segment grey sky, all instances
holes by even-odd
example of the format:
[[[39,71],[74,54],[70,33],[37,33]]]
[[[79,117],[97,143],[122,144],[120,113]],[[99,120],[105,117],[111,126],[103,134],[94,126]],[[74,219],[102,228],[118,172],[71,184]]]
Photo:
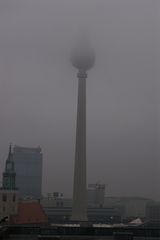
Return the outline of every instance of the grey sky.
[[[137,195],[160,199],[159,186],[160,179],[159,120],[159,95],[160,37],[159,16],[160,4],[158,0],[16,0],[0,0],[0,111],[1,115],[0,134],[0,173],[2,172],[7,154],[9,142],[24,146],[41,146],[44,154],[44,166],[43,187],[44,193],[59,190],[70,196],[72,192],[76,114],[77,88],[76,70],[71,66],[69,60],[72,47],[76,42],[81,30],[85,26],[88,30],[91,41],[96,53],[96,65],[89,73],[87,84],[87,144],[88,182],[100,181],[107,184],[107,195]]]

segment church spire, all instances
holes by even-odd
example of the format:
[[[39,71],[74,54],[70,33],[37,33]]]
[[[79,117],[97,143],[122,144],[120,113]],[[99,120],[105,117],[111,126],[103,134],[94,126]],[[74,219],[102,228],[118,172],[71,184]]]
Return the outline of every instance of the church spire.
[[[12,144],[10,142],[9,148],[8,157],[8,161],[11,161],[12,151]]]
[[[3,189],[6,189],[11,190],[16,189],[15,182],[16,174],[14,168],[14,164],[12,152],[12,146],[10,143],[9,147],[8,158],[7,158],[5,166],[5,170],[3,174]]]

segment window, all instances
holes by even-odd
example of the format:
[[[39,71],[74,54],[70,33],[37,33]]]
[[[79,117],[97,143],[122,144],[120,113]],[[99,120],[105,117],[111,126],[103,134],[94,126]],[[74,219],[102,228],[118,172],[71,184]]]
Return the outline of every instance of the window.
[[[7,200],[7,195],[5,194],[4,193],[2,198],[3,202],[6,202]]]
[[[16,200],[16,196],[17,195],[13,194],[13,202],[17,201]]]
[[[59,207],[63,207],[63,202],[56,202],[56,206]]]

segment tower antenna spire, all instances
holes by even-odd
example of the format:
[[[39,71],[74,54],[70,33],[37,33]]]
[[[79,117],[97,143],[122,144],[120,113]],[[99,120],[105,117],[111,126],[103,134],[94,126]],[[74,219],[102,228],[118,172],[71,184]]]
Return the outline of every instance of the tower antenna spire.
[[[10,160],[12,152],[12,142],[11,144],[10,142],[9,147],[8,160]]]

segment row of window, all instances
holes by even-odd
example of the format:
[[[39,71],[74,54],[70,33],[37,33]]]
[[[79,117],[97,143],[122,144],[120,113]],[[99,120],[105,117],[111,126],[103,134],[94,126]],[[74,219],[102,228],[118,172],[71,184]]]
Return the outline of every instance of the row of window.
[[[5,213],[7,209],[5,208],[7,207],[3,206],[3,213]],[[12,209],[13,213],[15,211],[15,207],[13,207]]]
[[[56,206],[59,207],[63,207],[63,202],[56,202]]]
[[[7,194],[3,194],[2,196],[2,200],[3,202],[7,202]],[[17,201],[16,200],[16,194],[13,194],[12,199],[13,202]]]

